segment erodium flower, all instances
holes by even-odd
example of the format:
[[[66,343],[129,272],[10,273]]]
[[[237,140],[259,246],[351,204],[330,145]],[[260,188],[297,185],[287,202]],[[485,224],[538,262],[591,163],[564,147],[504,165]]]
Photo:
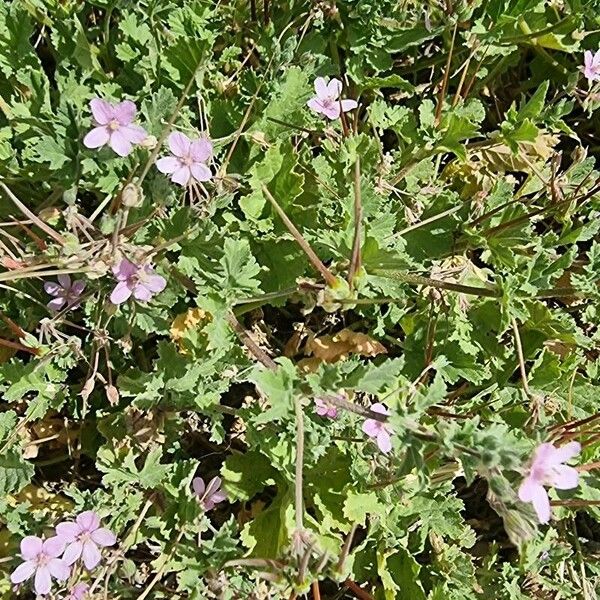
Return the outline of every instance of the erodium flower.
[[[551,515],[550,501],[545,487],[554,487],[558,489],[572,489],[578,486],[579,475],[576,469],[563,463],[580,453],[581,447],[578,442],[572,441],[561,447],[557,448],[552,443],[543,443],[535,450],[528,473],[519,488],[518,493],[520,500],[531,503],[537,514],[540,523],[547,523]]]
[[[320,416],[325,417],[332,419],[336,419],[338,415],[338,411],[337,407],[327,402],[321,398],[317,397],[314,400],[316,414]]]
[[[336,119],[340,117],[341,112],[347,112],[356,108],[358,105],[356,101],[351,99],[340,100],[339,97],[342,91],[342,83],[337,79],[332,79],[328,82],[323,77],[317,77],[314,83],[316,95],[307,102],[308,107],[315,112],[322,114],[332,120]]]
[[[584,54],[584,61],[583,72],[588,81],[588,84],[591,85],[595,81],[600,80],[600,49],[594,55],[591,51],[587,50]]]
[[[109,529],[100,527],[100,517],[93,511],[85,511],[76,517],[75,522],[64,522],[57,525],[56,530],[57,536],[63,541],[66,546],[63,557],[66,564],[71,565],[81,558],[86,568],[90,571],[97,566],[101,560],[100,548],[115,545],[116,537]]]
[[[146,131],[140,126],[133,124],[137,109],[135,103],[128,100],[114,104],[98,98],[90,100],[90,106],[96,126],[84,137],[83,144],[88,148],[98,148],[107,144],[120,156],[125,157],[132,151],[133,145],[142,143],[147,137]]]
[[[192,140],[182,133],[174,132],[169,135],[168,142],[172,155],[161,158],[155,163],[160,172],[170,175],[170,180],[185,187],[191,179],[202,182],[209,180],[213,177],[209,168],[205,163],[212,157],[213,146],[210,140],[203,138]]]
[[[165,278],[155,272],[152,266],[148,264],[144,265],[136,265],[124,257],[118,264],[113,267],[113,273],[118,281],[110,296],[110,301],[114,304],[120,304],[126,301],[133,295],[135,299],[142,301],[146,301],[150,300],[152,296],[164,290],[166,286],[166,282]]]
[[[50,592],[53,578],[64,582],[70,575],[70,567],[63,559],[59,558],[65,547],[64,541],[57,536],[44,540],[35,536],[27,536],[20,543],[21,555],[24,562],[13,571],[10,577],[12,583],[17,584],[24,582],[34,576],[34,587],[36,594],[45,595]]]
[[[44,282],[44,289],[49,295],[54,297],[47,305],[50,310],[55,311],[59,311],[66,304],[69,309],[76,309],[80,304],[79,299],[85,288],[86,283],[82,280],[78,280],[73,283],[69,275],[63,275],[58,275],[58,282]]]
[[[213,477],[206,487],[203,479],[200,477],[195,477],[192,482],[193,491],[206,511],[208,511],[215,507],[216,504],[226,500],[226,494],[221,488],[221,477]]]
[[[382,422],[375,419],[366,419],[362,427],[364,433],[375,440],[380,451],[387,454],[392,450],[391,435],[393,431],[392,427],[387,423]],[[390,414],[386,406],[380,403],[375,403],[369,408],[374,412],[386,415]]]

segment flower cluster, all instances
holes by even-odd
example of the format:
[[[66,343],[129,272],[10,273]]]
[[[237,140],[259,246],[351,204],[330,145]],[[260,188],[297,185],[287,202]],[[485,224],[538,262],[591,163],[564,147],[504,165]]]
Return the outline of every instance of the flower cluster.
[[[52,589],[52,580],[65,581],[70,577],[72,565],[81,560],[87,570],[93,570],[101,561],[101,548],[116,544],[116,536],[109,530],[100,526],[100,517],[93,511],[85,511],[78,515],[74,522],[66,521],[57,525],[55,535],[46,539],[35,536],[26,536],[20,544],[22,562],[12,573],[10,579],[13,584],[20,584],[34,577],[34,589],[37,595],[47,595]],[[71,589],[67,598],[74,600],[81,600],[87,589],[86,583],[78,583]]]
[[[114,104],[99,98],[94,98],[89,102],[95,126],[84,138],[83,143],[87,148],[94,149],[108,144],[118,155],[124,157],[131,153],[134,145],[144,143],[149,137],[143,128],[133,123],[137,110],[136,104],[128,100]],[[171,155],[156,160],[156,167],[162,173],[170,175],[171,181],[185,187],[192,181],[203,182],[211,180],[212,174],[207,164],[213,153],[213,143],[207,138],[191,139],[179,132],[170,133],[168,140]]]

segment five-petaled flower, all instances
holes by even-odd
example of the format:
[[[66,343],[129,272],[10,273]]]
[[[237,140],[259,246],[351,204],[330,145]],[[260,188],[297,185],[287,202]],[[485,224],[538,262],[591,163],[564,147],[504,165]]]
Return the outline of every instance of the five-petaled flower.
[[[50,310],[54,311],[58,311],[66,304],[68,309],[74,309],[78,307],[80,303],[80,297],[84,290],[86,285],[83,280],[79,280],[72,282],[68,274],[58,275],[58,282],[44,282],[44,289],[49,295],[54,297],[47,305]]]
[[[579,475],[576,469],[563,463],[580,453],[581,446],[578,442],[572,441],[561,447],[557,448],[552,443],[543,443],[535,450],[528,473],[519,488],[518,495],[521,501],[532,503],[541,524],[549,522],[551,510],[548,494],[544,486],[554,487],[558,489],[572,489],[578,486]]]
[[[66,561],[58,557],[63,553],[65,546],[64,540],[57,536],[44,540],[36,536],[27,536],[20,543],[21,555],[24,562],[13,571],[10,577],[12,583],[17,584],[24,582],[34,576],[34,588],[37,594],[46,595],[51,591],[52,578],[62,581],[67,580],[70,575],[70,568]]]
[[[600,49],[594,55],[591,51],[587,50],[584,54],[584,61],[583,72],[588,81],[588,84],[591,85],[595,81],[600,80]]]
[[[326,417],[332,419],[336,419],[338,414],[338,410],[336,406],[317,396],[314,400],[315,407],[315,411],[319,416]]]
[[[316,96],[310,99],[307,104],[310,109],[333,120],[339,118],[341,113],[355,109],[358,105],[356,101],[351,99],[346,99],[340,100],[339,97],[342,91],[342,83],[337,79],[332,79],[328,82],[322,76],[315,79],[314,85]]]
[[[147,137],[146,131],[140,126],[133,124],[137,109],[135,103],[128,100],[114,104],[98,98],[90,100],[90,106],[96,126],[84,137],[83,144],[88,148],[97,148],[107,144],[121,157],[127,156],[132,150],[132,145],[142,143]]]
[[[109,530],[100,526],[100,517],[93,511],[85,511],[77,516],[75,522],[64,522],[57,525],[56,530],[57,535],[66,547],[64,551],[63,559],[68,566],[82,558],[86,569],[91,570],[97,566],[101,560],[101,553],[99,547],[113,546],[116,542],[116,536]]]
[[[118,264],[113,267],[113,273],[118,281],[110,296],[110,301],[114,304],[120,304],[128,300],[132,294],[136,300],[145,301],[150,300],[152,296],[164,290],[166,286],[166,279],[160,275],[156,274],[152,266],[148,264],[142,265],[138,265],[133,263],[124,257]]]
[[[370,437],[376,440],[377,445],[381,452],[388,453],[392,450],[391,435],[393,432],[393,428],[387,423],[374,419],[366,419],[362,427],[364,433]],[[385,415],[389,415],[389,412],[386,406],[381,403],[375,403],[370,407],[371,411]]]
[[[221,477],[214,477],[206,486],[202,477],[197,477],[192,480],[192,485],[195,495],[198,496],[200,502],[205,510],[208,511],[215,507],[216,504],[226,500],[226,494],[221,488]]]
[[[191,179],[202,182],[210,180],[212,176],[209,168],[205,163],[212,157],[213,146],[210,140],[206,138],[201,138],[193,140],[178,131],[170,134],[168,142],[172,155],[161,158],[156,162],[157,169],[164,174],[170,174],[170,180],[185,187]]]

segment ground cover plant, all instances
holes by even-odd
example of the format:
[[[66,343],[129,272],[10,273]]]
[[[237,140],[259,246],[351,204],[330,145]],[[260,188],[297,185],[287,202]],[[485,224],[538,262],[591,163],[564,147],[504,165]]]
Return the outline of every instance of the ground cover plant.
[[[597,163],[600,92],[600,3],[575,0],[137,0],[13,0],[0,4],[0,591],[1,598],[98,599],[359,599],[364,600],[595,599],[600,583],[599,387],[600,173]]]

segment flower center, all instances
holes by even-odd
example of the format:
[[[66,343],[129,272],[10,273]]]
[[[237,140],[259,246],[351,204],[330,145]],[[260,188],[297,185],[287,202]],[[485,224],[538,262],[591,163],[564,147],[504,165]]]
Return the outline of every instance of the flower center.
[[[110,121],[107,126],[108,126],[109,130],[114,131],[118,130],[120,126],[119,122],[115,119],[114,119]]]
[[[44,567],[49,561],[50,557],[48,557],[45,553],[41,552],[37,557],[36,562],[38,567]]]
[[[183,165],[189,167],[194,163],[193,159],[189,156],[185,156],[180,159]]]

